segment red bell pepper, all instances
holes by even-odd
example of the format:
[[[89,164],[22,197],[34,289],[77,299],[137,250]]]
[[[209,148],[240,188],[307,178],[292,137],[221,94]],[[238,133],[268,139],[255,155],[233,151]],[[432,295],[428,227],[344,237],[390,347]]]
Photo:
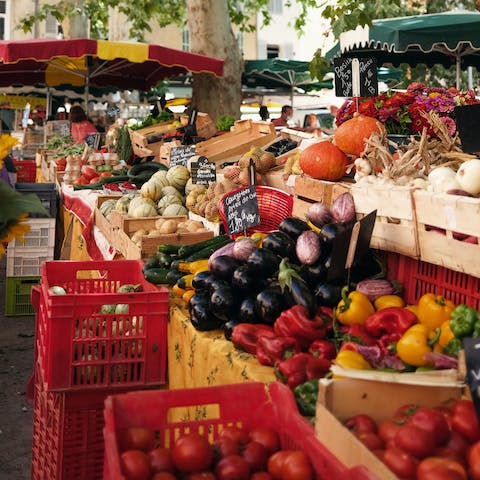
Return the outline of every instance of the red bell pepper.
[[[383,355],[388,355],[395,354],[396,350],[395,346],[398,341],[402,336],[404,334],[397,332],[393,332],[395,333],[387,334],[383,335],[382,337],[378,339],[377,343]]]
[[[326,328],[331,319],[322,311],[318,311],[313,318],[309,318],[307,309],[303,306],[299,305],[294,306],[282,312],[275,322],[274,327],[274,331],[280,336],[291,336],[296,338],[302,348],[307,348],[313,340],[325,338],[326,332]]]
[[[271,326],[260,324],[240,323],[233,328],[231,340],[236,347],[254,355],[256,354],[256,346],[259,338],[263,336],[268,336],[272,337],[276,336]]]
[[[317,339],[312,342],[308,349],[308,353],[309,353],[317,357],[329,360],[333,360],[336,356],[336,348],[334,342],[324,339]]]
[[[340,327],[340,330],[343,334],[343,341],[352,342],[370,346],[375,344],[376,340],[366,331],[364,326],[355,322],[354,324],[348,326],[346,325]]]
[[[292,389],[306,381],[324,377],[329,371],[331,364],[329,360],[316,357],[307,353],[298,353],[293,356],[284,360],[276,365],[275,374]]]
[[[374,337],[379,338],[385,334],[396,333],[402,334],[415,323],[417,322],[417,318],[415,314],[406,308],[400,307],[389,307],[377,311],[373,314],[367,317],[365,321],[365,331]]]
[[[259,336],[256,346],[256,353],[257,359],[261,364],[271,366],[300,351],[297,340],[293,337],[289,337],[277,336],[273,337]]]

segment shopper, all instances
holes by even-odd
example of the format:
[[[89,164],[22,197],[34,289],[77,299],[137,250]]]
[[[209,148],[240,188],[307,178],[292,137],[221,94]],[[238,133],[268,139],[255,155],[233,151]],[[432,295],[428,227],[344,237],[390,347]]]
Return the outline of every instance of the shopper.
[[[91,121],[89,121],[87,117],[85,112],[82,107],[78,105],[75,105],[71,107],[69,114],[69,118],[71,125],[71,135],[74,139],[76,143],[80,143],[86,141],[88,137],[97,134],[98,132],[96,128]]]
[[[288,121],[292,118],[293,112],[293,108],[289,105],[284,105],[281,110],[281,115],[277,118],[272,120],[272,124],[276,127],[285,127],[289,126],[289,125]]]
[[[263,106],[260,106],[259,113],[260,116],[262,121],[268,121],[268,120],[270,116],[268,109],[265,105],[261,105]]]

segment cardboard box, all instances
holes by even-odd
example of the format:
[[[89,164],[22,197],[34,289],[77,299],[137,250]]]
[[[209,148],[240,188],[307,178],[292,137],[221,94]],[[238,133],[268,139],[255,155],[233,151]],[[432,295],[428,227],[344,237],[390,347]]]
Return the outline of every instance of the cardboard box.
[[[477,260],[480,253],[480,221],[480,199],[448,194],[443,194],[417,190],[413,194],[414,199],[418,231],[419,251],[421,260],[480,278],[480,265]],[[475,243],[470,243],[461,239],[468,238]]]
[[[362,218],[377,209],[377,215],[370,246],[374,248],[395,252],[415,258],[419,256],[420,252],[412,188],[392,185],[382,186],[360,184],[352,184],[350,191],[354,198],[357,219]]]
[[[368,380],[339,379],[331,380],[321,379],[319,383],[319,394],[316,413],[315,428],[315,435],[346,467],[353,467],[362,464],[380,480],[398,480],[397,476],[389,469],[341,423],[353,415],[361,413],[368,414],[378,422],[391,418],[396,409],[403,405],[412,403],[424,406],[449,406],[462,396],[462,388],[454,386],[426,386],[372,381]]]

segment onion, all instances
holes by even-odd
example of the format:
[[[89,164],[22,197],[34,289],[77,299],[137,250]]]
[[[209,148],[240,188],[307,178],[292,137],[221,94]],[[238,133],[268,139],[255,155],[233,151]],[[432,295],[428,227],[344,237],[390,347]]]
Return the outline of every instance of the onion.
[[[320,238],[318,234],[312,230],[308,230],[301,233],[297,239],[296,244],[296,253],[299,260],[301,264],[308,265],[312,265],[319,259],[321,252],[320,242]]]
[[[320,229],[324,225],[332,221],[332,214],[328,206],[327,206],[321,202],[314,202],[308,209],[306,215],[307,220]]]
[[[56,286],[49,287],[49,293],[56,295],[66,295],[66,291],[63,287],[54,285]]]
[[[383,279],[367,279],[361,281],[357,283],[356,290],[359,291],[368,297],[371,302],[381,296],[395,294],[396,290],[395,286],[389,280]]]
[[[249,237],[245,237],[234,242],[233,249],[233,256],[238,260],[246,261],[250,255],[257,246],[255,242]]]
[[[331,209],[333,217],[336,222],[347,222],[354,221],[356,218],[355,205],[353,196],[349,192],[345,192],[335,199],[332,205]]]
[[[465,162],[460,166],[456,174],[456,178],[459,184],[461,189],[464,190],[473,195],[477,195],[480,194],[480,159],[473,159]]]

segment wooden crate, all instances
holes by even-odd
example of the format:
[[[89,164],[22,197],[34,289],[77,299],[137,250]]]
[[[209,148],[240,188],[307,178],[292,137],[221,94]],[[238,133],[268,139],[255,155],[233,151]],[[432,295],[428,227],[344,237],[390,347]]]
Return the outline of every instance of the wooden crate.
[[[397,186],[381,186],[352,184],[350,191],[354,198],[357,215],[357,220],[377,209],[377,215],[370,246],[377,249],[400,253],[417,259],[420,253],[414,204],[413,199],[413,188]]]
[[[210,162],[218,163],[224,161],[236,161],[253,146],[261,147],[266,145],[276,138],[275,128],[271,123],[263,122],[254,122],[249,120],[236,121],[230,132],[217,136],[213,137],[208,140],[196,144],[196,153],[207,157]]]
[[[97,200],[96,207],[94,213],[95,224],[105,237],[110,244],[112,240],[113,230],[112,225],[100,211],[100,206],[108,200],[117,200],[123,196],[120,192],[119,194],[105,195],[98,195]]]
[[[429,192],[418,190],[413,193],[418,231],[418,235],[421,260],[480,278],[480,265],[477,260],[480,253],[480,221],[480,199],[454,195]],[[468,241],[461,241],[467,237]]]
[[[166,122],[161,122],[154,125],[136,130],[129,129],[130,137],[134,154],[140,157],[154,156],[159,157],[160,153],[160,149],[164,140],[148,143],[149,136],[150,137],[163,134],[176,128],[172,126],[172,121],[168,121]]]
[[[169,244],[184,245],[191,244],[214,237],[212,231],[193,233],[180,233],[166,234],[153,237],[143,236],[138,245],[134,243],[126,232],[117,228],[113,229],[112,245],[118,252],[122,254],[124,258],[129,260],[144,259],[150,255],[156,253],[160,244]],[[148,229],[145,223],[145,218],[143,228]]]
[[[363,465],[380,480],[398,480],[397,476],[384,464],[341,423],[348,418],[360,413],[369,415],[378,422],[392,417],[396,409],[407,404],[416,404],[430,407],[450,405],[462,396],[462,388],[458,386],[437,386],[381,382],[353,379],[349,378],[330,380],[321,379],[319,383],[319,392],[315,423],[315,436],[346,466],[350,468],[359,465]]]
[[[197,115],[195,124],[198,137],[208,139],[212,137],[217,133],[217,129],[215,124],[207,113],[198,112]],[[188,124],[189,117],[184,115],[180,117],[181,124],[184,126]]]
[[[124,213],[115,210],[111,212],[110,218],[110,222],[113,228],[121,230],[125,232],[129,236],[141,229],[148,231],[155,229],[155,221],[161,218],[168,219],[175,219],[179,221],[187,219],[187,215],[166,217],[162,216],[147,217],[133,218]]]
[[[335,199],[344,192],[349,191],[350,185],[344,182],[333,182],[314,179],[306,175],[296,175],[295,180],[294,187],[293,187],[295,198],[294,197],[293,215],[300,218],[304,219],[306,212],[311,205],[316,202],[320,202],[330,207]]]

